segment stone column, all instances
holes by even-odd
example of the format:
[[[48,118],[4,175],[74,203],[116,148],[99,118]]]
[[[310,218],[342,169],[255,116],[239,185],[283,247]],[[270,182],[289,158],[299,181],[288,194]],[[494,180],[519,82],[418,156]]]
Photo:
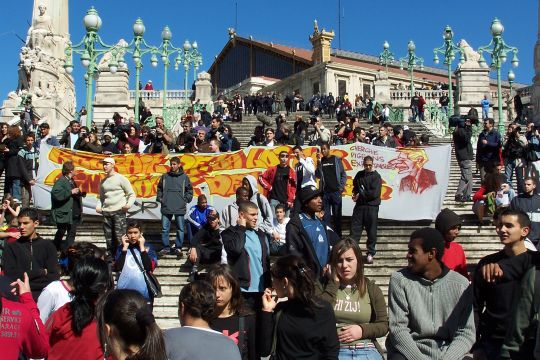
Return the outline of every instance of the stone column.
[[[210,74],[206,72],[202,72],[197,75],[197,80],[195,83],[196,90],[195,91],[195,98],[200,100],[200,103],[206,105],[206,107],[209,112],[213,112],[213,104],[211,96],[212,90],[212,85],[210,80],[211,78]]]
[[[106,119],[111,119],[115,111],[127,119],[134,115],[133,107],[136,99],[130,99],[129,90],[129,72],[127,68],[118,68],[117,72],[113,74],[109,71],[108,64],[105,62],[99,65],[100,74],[96,82],[94,101],[94,110],[93,119],[99,129]]]

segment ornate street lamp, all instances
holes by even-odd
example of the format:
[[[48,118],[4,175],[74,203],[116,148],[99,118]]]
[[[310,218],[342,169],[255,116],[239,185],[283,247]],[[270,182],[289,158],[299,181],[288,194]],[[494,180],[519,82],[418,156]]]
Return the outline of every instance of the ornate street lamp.
[[[501,134],[505,130],[502,107],[502,94],[501,67],[504,62],[506,62],[508,52],[512,52],[513,56],[511,62],[513,67],[517,67],[519,63],[517,56],[518,48],[510,46],[505,43],[502,37],[504,30],[504,26],[496,17],[492,22],[490,30],[493,38],[488,45],[479,47],[477,52],[481,55],[479,61],[480,65],[485,66],[486,62],[483,55],[484,52],[488,53],[491,57],[492,61],[489,68],[497,70],[497,85],[498,107],[498,129]]]
[[[389,50],[390,46],[387,40],[383,44],[383,52],[380,53],[379,58],[379,64],[382,65],[384,64],[386,72],[387,76],[388,74],[388,64],[392,64],[395,61],[394,54]]]
[[[108,66],[112,74],[118,70],[119,63],[118,58],[122,52],[118,45],[108,45],[103,42],[98,34],[102,21],[94,7],[91,7],[84,18],[83,22],[86,29],[86,34],[80,43],[73,45],[69,42],[65,50],[66,57],[64,63],[64,67],[67,73],[71,74],[73,70],[72,53],[80,54],[82,66],[86,68],[85,78],[86,84],[86,107],[87,111],[86,126],[90,128],[93,120],[93,82],[99,75],[98,62],[98,58],[106,53],[111,52],[112,56]]]
[[[198,45],[195,40],[192,44],[186,39],[183,45],[183,52],[179,53],[177,60],[177,66],[182,62],[184,67],[185,72],[184,81],[184,86],[185,102],[188,103],[188,73],[190,65],[193,65],[194,69],[194,78],[195,80],[197,70],[202,64],[202,57],[198,49]]]
[[[414,41],[410,40],[407,47],[408,49],[408,54],[406,57],[400,58],[400,68],[402,71],[406,65],[409,72],[410,78],[410,87],[411,91],[410,93],[411,99],[414,95],[414,68],[417,67],[421,70],[423,70],[423,65],[424,59],[415,55],[415,46]]]
[[[449,98],[449,106],[451,110],[452,114],[454,114],[453,92],[452,75],[452,63],[455,58],[456,51],[460,51],[460,63],[464,63],[465,59],[464,54],[460,47],[453,43],[453,32],[450,26],[446,25],[443,35],[444,43],[442,46],[434,49],[434,63],[438,65],[439,61],[438,52],[444,57],[444,63],[447,67],[448,74]]]

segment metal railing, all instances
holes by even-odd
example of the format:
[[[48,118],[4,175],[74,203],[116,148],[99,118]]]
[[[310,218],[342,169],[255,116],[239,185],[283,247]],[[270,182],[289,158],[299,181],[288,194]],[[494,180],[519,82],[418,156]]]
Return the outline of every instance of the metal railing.
[[[449,135],[448,126],[448,117],[446,113],[441,109],[437,103],[433,102],[429,102],[424,105],[424,124],[432,133],[438,137],[446,137]]]

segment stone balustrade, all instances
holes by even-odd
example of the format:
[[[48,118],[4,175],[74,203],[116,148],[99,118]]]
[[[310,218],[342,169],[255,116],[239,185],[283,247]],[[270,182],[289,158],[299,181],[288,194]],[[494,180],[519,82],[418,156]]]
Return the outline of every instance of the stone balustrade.
[[[416,92],[426,100],[433,100],[431,99],[438,100],[443,94],[448,96],[448,90],[415,90],[415,94]],[[390,98],[394,101],[410,101],[411,97],[410,90],[404,90],[394,89],[390,91]]]
[[[185,90],[166,90],[166,100],[182,100],[186,98],[190,98],[194,92],[191,90],[187,90],[187,95]],[[139,93],[141,99],[146,100],[161,100],[163,96],[163,90],[140,90]],[[129,90],[130,99],[135,99],[136,90]]]

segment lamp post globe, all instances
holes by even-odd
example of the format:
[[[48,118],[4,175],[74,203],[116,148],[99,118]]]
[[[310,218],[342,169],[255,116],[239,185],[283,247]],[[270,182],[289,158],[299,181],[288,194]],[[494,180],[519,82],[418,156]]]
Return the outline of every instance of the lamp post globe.
[[[504,27],[503,25],[498,18],[495,18],[492,22],[490,29],[493,37],[501,36],[504,31]]]
[[[444,40],[451,41],[453,38],[453,32],[450,26],[447,25],[444,32],[443,36]]]
[[[390,46],[388,42],[388,41],[384,41],[383,45],[383,49],[387,50],[387,48],[388,50]]]
[[[511,68],[508,72],[508,73],[507,77],[509,82],[512,83],[515,79],[515,74]]]
[[[412,52],[415,50],[415,44],[411,39],[408,44],[408,46],[407,46],[409,51]]]
[[[170,41],[172,38],[172,34],[168,26],[165,26],[165,27],[162,32],[161,35],[163,41]]]
[[[83,19],[83,22],[85,27],[88,32],[94,31],[98,31],[102,24],[101,18],[99,16],[97,10],[93,7],[91,7],[87,12],[87,13]]]
[[[196,41],[195,40],[192,44],[192,48],[195,49],[197,49],[198,45]]]
[[[191,45],[187,39],[186,39],[183,45],[184,52],[185,50],[186,52],[190,50],[191,49]]]
[[[133,26],[133,28],[134,36],[137,37],[143,36],[145,32],[145,27],[143,22],[141,18],[138,18],[135,22]]]

